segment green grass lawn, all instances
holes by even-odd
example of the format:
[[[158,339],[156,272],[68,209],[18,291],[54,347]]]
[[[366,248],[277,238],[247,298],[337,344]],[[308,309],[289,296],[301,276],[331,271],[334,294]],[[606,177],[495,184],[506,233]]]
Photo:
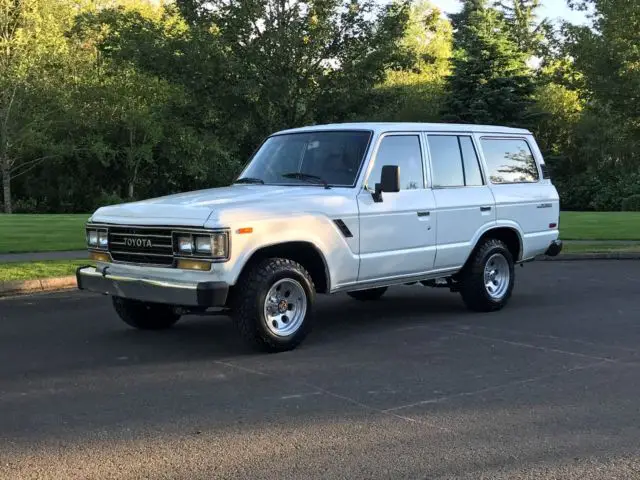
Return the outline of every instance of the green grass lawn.
[[[564,240],[636,240],[640,241],[640,212],[561,212],[560,226],[561,238]]]
[[[24,263],[20,262],[14,263],[0,263],[0,281],[27,280],[56,277],[61,277],[74,275],[77,267],[86,265],[90,265],[94,262],[87,260],[63,260],[59,261],[28,262]]]
[[[561,254],[580,253],[640,253],[640,241],[636,244],[622,244],[600,243],[565,243]]]
[[[42,215],[16,214],[12,215],[0,214],[0,253],[36,252],[49,251],[80,250],[86,248],[84,224],[91,215],[88,214]]]

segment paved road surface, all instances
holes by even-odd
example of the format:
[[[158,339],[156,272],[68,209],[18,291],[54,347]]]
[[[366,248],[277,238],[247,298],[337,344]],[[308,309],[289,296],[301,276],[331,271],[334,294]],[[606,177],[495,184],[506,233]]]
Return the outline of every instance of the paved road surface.
[[[482,315],[466,313],[457,295],[418,287],[394,288],[380,303],[362,304],[341,295],[321,300],[316,331],[299,350],[279,355],[256,355],[244,349],[226,318],[187,318],[170,332],[146,333],[131,330],[115,319],[106,298],[76,294],[61,294],[0,301],[0,478],[183,478],[187,479],[238,478],[377,478],[640,479],[640,262],[542,262],[518,269],[519,281],[512,304],[501,313]]]

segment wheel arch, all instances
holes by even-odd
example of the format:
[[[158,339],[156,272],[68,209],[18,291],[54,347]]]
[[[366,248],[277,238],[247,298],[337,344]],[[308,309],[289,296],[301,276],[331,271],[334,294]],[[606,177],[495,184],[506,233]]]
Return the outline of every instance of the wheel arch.
[[[493,238],[504,242],[512,255],[514,263],[521,262],[524,248],[522,235],[518,228],[514,226],[500,225],[496,225],[482,232],[475,241],[473,247],[470,252],[463,268],[466,267],[476,251],[479,245],[487,239]]]
[[[314,282],[315,288],[317,293],[329,293],[331,286],[331,280],[329,267],[325,257],[321,250],[314,244],[308,241],[288,241],[262,246],[252,252],[243,266],[239,274],[239,278],[254,266],[265,259],[277,257],[290,259],[302,265],[309,273]]]

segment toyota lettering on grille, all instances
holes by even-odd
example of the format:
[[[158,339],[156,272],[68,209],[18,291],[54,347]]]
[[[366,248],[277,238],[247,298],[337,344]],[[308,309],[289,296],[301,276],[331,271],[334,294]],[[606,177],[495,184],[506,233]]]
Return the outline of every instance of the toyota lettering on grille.
[[[150,239],[142,238],[138,238],[126,237],[124,240],[127,247],[150,248],[152,247],[152,243]]]

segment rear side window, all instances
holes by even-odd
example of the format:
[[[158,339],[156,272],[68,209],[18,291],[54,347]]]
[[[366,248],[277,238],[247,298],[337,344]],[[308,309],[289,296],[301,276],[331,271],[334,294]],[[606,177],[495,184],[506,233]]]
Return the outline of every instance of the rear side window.
[[[539,181],[539,172],[534,158],[528,143],[523,139],[512,139],[482,138],[481,143],[488,169],[490,181],[495,184],[532,183]]]
[[[477,155],[471,137],[467,136],[443,135],[429,135],[428,140],[431,157],[433,184],[434,188],[472,186],[481,186],[483,182]]]

